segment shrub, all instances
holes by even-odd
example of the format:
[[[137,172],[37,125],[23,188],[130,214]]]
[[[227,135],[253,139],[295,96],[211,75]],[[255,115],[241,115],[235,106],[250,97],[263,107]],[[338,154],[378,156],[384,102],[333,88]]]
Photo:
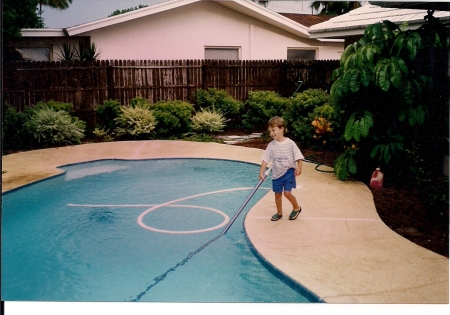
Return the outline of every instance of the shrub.
[[[129,106],[134,107],[139,107],[149,109],[150,107],[150,103],[148,100],[141,97],[136,97],[132,99],[131,100]]]
[[[331,103],[331,98],[325,91],[318,89],[308,89],[292,98],[291,102],[283,116],[293,136],[304,145],[309,145],[313,138],[314,132],[314,128],[311,124],[314,119],[321,116],[332,122],[332,117],[333,110],[329,103]]]
[[[156,136],[164,138],[171,137],[179,137],[190,130],[191,123],[190,119],[194,111],[194,106],[189,103],[181,101],[161,101],[150,105],[149,107],[154,113],[155,117],[158,122],[155,131]]]
[[[110,130],[114,130],[116,127],[116,119],[119,115],[121,111],[120,108],[121,105],[119,101],[113,100],[107,100],[101,105],[96,108],[96,113],[98,120],[97,128],[101,128],[104,127]]]
[[[24,125],[39,143],[58,145],[65,144],[79,144],[84,136],[84,131],[86,126],[85,122],[81,121],[76,117],[72,117],[68,112],[61,110],[56,110],[52,108],[35,108],[29,120]]]
[[[37,103],[32,107],[28,107],[24,110],[30,114],[33,114],[34,111],[41,109],[52,109],[56,111],[64,111],[70,114],[74,114],[73,104],[71,103],[58,102],[51,100],[47,101],[49,102],[42,102],[42,101]]]
[[[19,150],[28,148],[30,145],[30,135],[27,130],[24,126],[28,116],[24,113],[18,111],[13,107],[5,103],[3,112],[2,133],[3,150]]]
[[[239,117],[239,114],[243,108],[243,103],[239,101],[234,99],[226,90],[220,90],[212,88],[208,88],[207,90],[199,89],[196,92],[196,109],[199,110],[202,108],[205,109],[210,109],[220,111],[226,118],[231,119],[234,124],[238,125],[237,121]]]
[[[192,118],[192,128],[197,131],[213,133],[222,131],[225,126],[225,119],[221,113],[217,111],[208,109],[202,109],[201,111],[196,113]]]
[[[289,104],[290,100],[282,97],[275,92],[269,91],[259,91],[255,92],[249,92],[249,97],[245,104],[245,113],[242,121],[243,127],[247,129],[262,130],[266,128],[269,119],[274,116],[282,116]]]
[[[108,142],[114,140],[114,136],[112,132],[111,134],[109,129],[105,130],[105,127],[101,128],[103,129],[97,128],[96,127],[93,131],[93,134],[99,142]]]
[[[129,136],[135,139],[142,139],[151,138],[157,122],[154,115],[152,111],[148,109],[140,107],[123,106],[120,108],[121,112],[117,118],[115,119],[117,123],[117,127],[115,130],[117,136]]]
[[[395,176],[399,184],[417,183],[408,172],[409,165],[405,161],[405,154],[417,145],[421,148],[421,159],[425,160],[423,176],[432,181],[435,176],[435,160],[441,161],[446,153],[442,144],[443,139],[448,133],[448,63],[449,29],[447,25],[438,22],[430,17],[422,27],[412,30],[402,30],[395,24],[387,20],[370,25],[365,30],[363,38],[345,48],[340,60],[339,68],[333,71],[331,92],[335,111],[344,127],[343,147],[353,145],[358,148],[355,158],[358,165],[358,178],[368,178],[374,167],[379,165],[391,179]]]

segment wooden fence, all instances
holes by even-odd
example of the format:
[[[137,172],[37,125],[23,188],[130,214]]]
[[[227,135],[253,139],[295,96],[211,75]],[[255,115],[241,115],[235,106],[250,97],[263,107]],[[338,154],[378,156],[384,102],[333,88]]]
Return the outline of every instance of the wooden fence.
[[[247,99],[249,91],[268,90],[277,92],[284,96],[290,96],[296,90],[299,79],[305,83],[301,88],[318,88],[327,89],[331,83],[331,72],[339,66],[339,61],[305,61],[268,60],[248,61],[205,60],[102,60],[93,63],[81,62],[12,62],[3,64],[3,101],[23,111],[24,106],[31,106],[39,102],[52,100],[74,104],[74,109],[82,119],[90,120],[87,116],[92,116],[97,106],[110,99],[118,100],[123,105],[128,104],[134,97],[142,97],[153,102],[164,100],[181,100],[195,103],[195,92],[199,89],[215,88],[225,90],[236,99],[243,101]]]

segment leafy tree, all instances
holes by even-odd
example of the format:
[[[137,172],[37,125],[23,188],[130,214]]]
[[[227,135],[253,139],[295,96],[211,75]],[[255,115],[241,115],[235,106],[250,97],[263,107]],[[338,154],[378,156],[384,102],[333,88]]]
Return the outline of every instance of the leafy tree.
[[[8,43],[10,41],[21,37],[21,29],[26,28],[39,28],[43,27],[43,23],[41,18],[37,15],[36,8],[37,0],[23,0],[19,1],[15,0],[4,0],[3,2],[2,23],[2,34],[4,43]]]
[[[447,80],[449,35],[448,27],[441,24],[430,15],[427,22],[420,29],[403,31],[394,23],[387,21],[373,24],[366,28],[363,38],[351,45],[347,46],[340,60],[340,67],[333,72],[333,84],[331,90],[335,114],[339,116],[345,129],[341,133],[347,151],[335,161],[335,171],[340,180],[344,180],[350,174],[362,173],[364,177],[376,166],[382,166],[398,175],[400,180],[407,180],[411,173],[407,161],[426,161],[423,167],[429,171],[427,176],[442,170],[442,163],[435,157],[443,157],[445,149],[443,144],[444,136],[448,136]],[[425,176],[425,171],[419,176]]]
[[[131,7],[127,9],[121,10],[116,10],[111,14],[108,17],[114,16],[130,12],[136,10],[138,10],[149,6],[147,5],[140,5],[137,7]]]
[[[39,5],[39,15],[42,15],[42,6],[48,6],[57,9],[62,10],[67,9],[72,2],[72,0],[37,0]]]
[[[311,8],[317,12],[318,12],[320,8],[322,8],[319,14],[322,15],[339,15],[347,13],[352,10],[357,8],[361,6],[361,2],[343,1],[333,1],[327,2],[317,1],[313,1],[310,6]]]

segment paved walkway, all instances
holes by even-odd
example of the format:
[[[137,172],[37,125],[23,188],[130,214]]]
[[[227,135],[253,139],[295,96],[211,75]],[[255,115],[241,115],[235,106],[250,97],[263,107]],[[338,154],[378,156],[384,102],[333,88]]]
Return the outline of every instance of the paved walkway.
[[[251,241],[263,258],[276,268],[308,289],[328,303],[399,303],[418,304],[422,303],[449,304],[449,260],[445,257],[434,253],[407,240],[391,230],[381,221],[376,211],[370,189],[358,182],[341,182],[332,174],[315,171],[313,164],[303,162],[303,173],[297,180],[297,188],[294,192],[304,210],[294,222],[287,219],[290,212],[289,204],[284,201],[284,217],[276,222],[269,221],[275,208],[273,192],[269,192],[250,210],[245,220],[245,228]],[[91,144],[33,151],[2,156],[2,192],[60,173],[56,167],[61,165],[94,160],[114,158],[123,159],[135,159],[189,157],[217,158],[259,163],[262,150],[214,143],[200,143],[181,141],[132,141]],[[259,174],[254,174],[256,183]]]

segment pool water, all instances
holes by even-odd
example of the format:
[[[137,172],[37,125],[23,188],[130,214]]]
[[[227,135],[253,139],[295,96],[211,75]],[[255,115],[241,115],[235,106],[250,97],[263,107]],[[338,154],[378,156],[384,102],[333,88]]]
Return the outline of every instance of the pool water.
[[[220,233],[242,204],[258,181],[259,165],[223,160],[195,159],[159,159],[155,160],[104,160],[61,167],[66,173],[4,194],[2,202],[2,301],[144,301],[171,302],[318,302],[317,298],[299,286],[291,285],[264,265],[252,251],[244,233],[243,220],[246,213],[269,189],[271,181],[265,181],[226,234],[193,255],[195,251]]]

